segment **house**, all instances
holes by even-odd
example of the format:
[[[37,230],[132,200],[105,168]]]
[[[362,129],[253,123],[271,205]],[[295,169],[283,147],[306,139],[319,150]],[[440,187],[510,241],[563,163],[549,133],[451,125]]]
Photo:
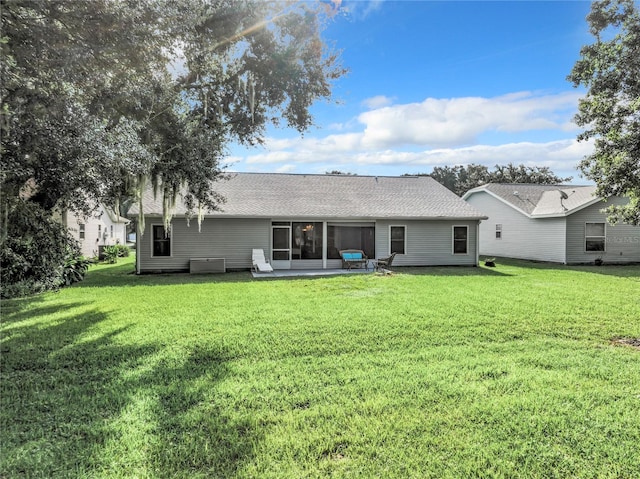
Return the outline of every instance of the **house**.
[[[167,235],[162,220],[162,199],[154,196],[150,188],[142,194],[145,217],[144,235],[138,234],[137,249],[137,273],[168,271],[188,271],[192,260],[216,259],[230,270],[251,269],[253,248],[262,248],[274,269],[332,269],[341,267],[340,249],[361,249],[370,258],[379,258],[396,251],[395,266],[448,265],[478,265],[478,229],[480,220],[486,217],[430,177],[375,177],[371,176],[233,173],[230,179],[216,183],[216,189],[226,200],[219,209],[206,215],[200,229],[194,220],[189,225],[184,217],[185,209],[179,200]],[[137,214],[135,206],[129,213]]]
[[[608,263],[640,262],[640,227],[623,224],[611,225],[602,209],[613,204],[625,204],[628,200],[617,197],[608,198],[605,202],[602,198],[595,196],[595,186],[577,186],[522,184],[488,184],[468,191],[462,198],[490,217],[480,225],[480,254],[569,264],[592,263],[598,260]]]
[[[97,209],[87,218],[70,210],[68,210],[60,215],[60,220],[68,229],[71,236],[78,241],[83,256],[88,257],[98,256],[100,247],[117,244],[126,244],[126,229],[131,220],[117,215],[109,208],[100,204]]]

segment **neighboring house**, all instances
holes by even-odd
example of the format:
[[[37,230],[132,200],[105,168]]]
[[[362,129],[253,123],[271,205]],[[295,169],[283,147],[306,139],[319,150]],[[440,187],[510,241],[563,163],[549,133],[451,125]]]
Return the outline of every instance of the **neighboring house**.
[[[595,195],[595,186],[578,186],[519,184],[488,184],[468,191],[462,198],[488,216],[488,221],[481,222],[480,231],[480,254],[569,264],[592,263],[597,260],[609,263],[640,262],[640,227],[623,224],[613,225],[607,222],[606,214],[601,211],[611,204],[625,204],[628,200],[617,197],[608,198],[606,202]]]
[[[102,205],[87,218],[68,210],[61,217],[61,221],[68,229],[72,237],[79,242],[81,249],[82,255],[86,257],[93,257],[98,255],[99,247],[108,245],[121,244],[126,244],[126,228],[130,221],[126,218],[117,215],[109,208]]]
[[[361,249],[370,258],[384,257],[393,252],[397,253],[393,264],[399,266],[446,265],[478,265],[477,234],[480,220],[486,217],[430,177],[375,177],[369,176],[236,173],[229,179],[215,184],[216,191],[226,199],[220,210],[206,215],[200,231],[194,218],[189,227],[184,217],[185,209],[179,198],[170,229],[166,237],[162,220],[162,198],[155,198],[150,188],[143,196],[145,219],[144,235],[137,234],[137,272],[189,271],[191,258],[224,258],[226,269],[251,269],[253,248],[261,248],[275,269],[324,269],[341,267],[340,249]],[[129,214],[138,214],[134,206]]]

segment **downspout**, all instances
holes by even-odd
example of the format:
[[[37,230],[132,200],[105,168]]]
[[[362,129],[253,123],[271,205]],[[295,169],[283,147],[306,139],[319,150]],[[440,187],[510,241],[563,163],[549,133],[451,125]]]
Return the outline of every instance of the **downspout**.
[[[140,247],[142,236],[141,238],[140,226],[140,222],[138,221],[136,225],[136,229],[137,233],[136,234],[136,274],[139,275],[140,273],[140,260],[141,254]]]
[[[479,228],[481,220],[478,220],[476,224],[476,262],[475,266],[478,267],[479,265]]]

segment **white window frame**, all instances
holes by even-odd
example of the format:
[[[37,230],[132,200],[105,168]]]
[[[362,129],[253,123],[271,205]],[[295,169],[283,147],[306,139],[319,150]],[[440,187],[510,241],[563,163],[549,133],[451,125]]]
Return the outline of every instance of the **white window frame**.
[[[585,222],[584,233],[584,252],[588,254],[601,254],[606,252],[606,243],[607,227],[607,223],[603,221],[591,221]],[[587,224],[602,224],[604,231],[604,236],[587,236]],[[587,239],[602,239],[603,243],[603,249],[595,251],[587,250]]]
[[[407,253],[407,239],[408,233],[407,235],[408,230],[407,225],[399,224],[396,225],[389,225],[388,236],[389,240],[388,249],[388,254],[391,255],[392,253],[392,236],[391,232],[392,228],[404,228],[403,243],[403,253],[396,253],[406,255]]]
[[[468,256],[469,254],[469,226],[467,225],[453,225],[452,228],[452,255],[461,256],[465,255]],[[456,243],[455,234],[455,228],[465,228],[466,230],[466,249],[465,253],[456,253],[455,250],[455,241]]]
[[[86,238],[86,224],[82,223],[80,223],[78,224],[79,228],[79,232],[78,230],[80,240],[85,240]]]
[[[502,238],[502,224],[496,224],[495,227],[496,227],[495,232],[495,239],[497,240],[501,240]]]
[[[155,242],[154,233],[154,227],[158,226],[164,229],[164,224],[160,223],[155,223],[150,225],[151,230],[150,233],[150,257],[155,258],[172,258],[174,250],[173,247],[173,236],[172,225],[170,225],[169,230],[169,242],[170,254],[165,256],[166,255],[154,255],[154,240]]]

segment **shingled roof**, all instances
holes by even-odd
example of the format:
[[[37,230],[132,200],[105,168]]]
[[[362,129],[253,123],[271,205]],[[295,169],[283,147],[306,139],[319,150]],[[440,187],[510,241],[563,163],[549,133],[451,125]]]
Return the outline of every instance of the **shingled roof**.
[[[430,177],[418,176],[387,177],[381,176],[280,174],[274,173],[230,173],[230,179],[215,183],[215,190],[225,198],[226,202],[220,205],[221,210],[209,213],[206,217],[298,218],[339,219],[380,219],[387,218],[410,219],[486,219],[483,214]],[[150,188],[143,194],[143,206],[146,215],[158,215],[162,213],[162,201],[160,197],[155,198]],[[178,215],[186,213],[184,205],[179,199],[174,212]],[[137,214],[136,208],[132,208],[130,214]]]
[[[477,192],[487,192],[512,207],[531,217],[542,217],[565,216],[601,200],[595,193],[596,187],[590,186],[545,185],[539,184],[492,184],[481,186],[468,191],[462,198],[466,199]]]

